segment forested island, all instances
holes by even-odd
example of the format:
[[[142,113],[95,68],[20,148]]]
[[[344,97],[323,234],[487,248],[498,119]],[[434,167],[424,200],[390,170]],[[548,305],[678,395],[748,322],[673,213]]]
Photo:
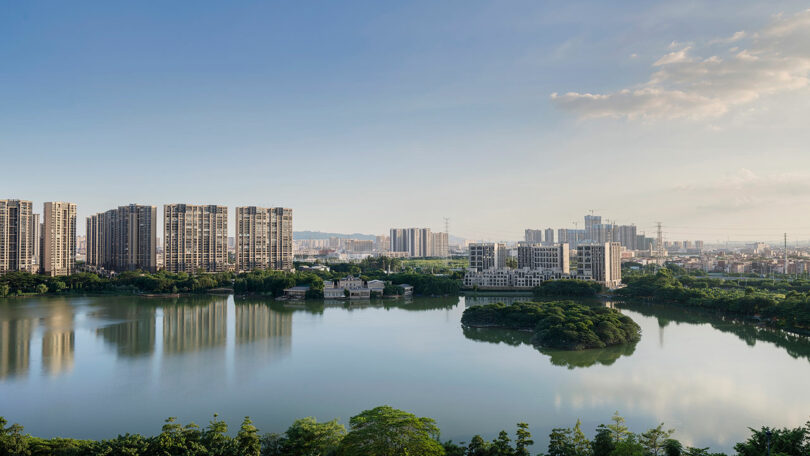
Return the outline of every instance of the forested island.
[[[634,321],[617,310],[602,306],[590,306],[568,301],[555,301],[553,302],[519,302],[508,305],[501,303],[469,307],[463,312],[461,324],[468,327],[501,328],[533,332],[532,344],[541,347],[569,350],[579,350],[612,346],[639,341],[641,329]]]
[[[381,406],[362,412],[350,419],[348,430],[336,420],[320,422],[310,417],[297,420],[282,434],[269,433],[262,435],[247,416],[235,436],[228,435],[229,425],[215,415],[205,428],[192,423],[182,425],[173,418],[167,419],[159,434],[150,437],[128,433],[109,440],[81,440],[69,438],[40,438],[24,434],[23,425],[11,424],[0,416],[0,454],[16,456],[110,456],[115,455],[148,456],[406,456],[531,456],[530,448],[535,444],[527,423],[517,423],[514,439],[503,429],[491,442],[476,434],[467,442],[442,441],[436,421],[387,406]],[[642,433],[631,432],[617,411],[608,424],[598,425],[591,440],[587,438],[578,420],[572,428],[553,428],[549,435],[547,456],[726,456],[722,453],[711,453],[708,448],[687,447],[672,437],[674,430],[665,428],[663,423]],[[810,453],[810,422],[802,428],[752,428],[750,438],[733,446],[738,456],[764,456],[769,449],[776,456],[805,456]]]
[[[790,330],[801,333],[810,333],[810,281],[802,280],[734,279],[723,280],[684,274],[675,275],[670,269],[662,268],[654,274],[624,276],[623,281],[627,286],[614,292],[617,297],[627,299],[653,299],[660,302],[678,305],[700,307],[749,318],[754,318],[771,327]]]

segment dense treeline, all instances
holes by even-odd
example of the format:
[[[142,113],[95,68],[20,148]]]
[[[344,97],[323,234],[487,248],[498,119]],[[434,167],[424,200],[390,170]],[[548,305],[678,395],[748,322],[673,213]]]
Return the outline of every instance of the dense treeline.
[[[631,276],[623,279],[627,286],[615,292],[617,296],[627,298],[654,298],[659,300],[706,308],[748,316],[759,316],[773,326],[797,330],[810,330],[810,284],[803,280],[794,281],[746,280],[742,279],[726,280],[687,276],[675,276],[670,270],[662,268],[656,274]]]
[[[66,276],[53,277],[17,271],[0,276],[0,296],[32,294],[59,293],[102,293],[106,292],[119,293],[195,293],[221,287],[231,287],[233,274],[227,272],[212,274],[203,274],[171,273],[164,271],[149,273],[138,271],[125,272],[109,277],[102,277],[93,273],[81,272]]]
[[[310,272],[290,272],[274,270],[256,270],[246,273],[239,274],[233,283],[234,292],[240,294],[252,293],[261,294],[270,294],[276,297],[283,296],[284,289],[296,286],[301,286],[308,285],[310,289],[307,294],[307,297],[314,298],[323,298],[324,281],[318,274]]]
[[[598,348],[638,341],[640,337],[640,327],[629,317],[622,314],[617,310],[601,306],[589,306],[568,301],[538,303],[526,302],[519,302],[508,305],[500,303],[469,307],[464,311],[461,321],[464,326],[495,327],[520,330],[531,330],[534,334],[532,341],[537,346],[570,350],[579,350],[591,348]]]
[[[559,280],[554,280],[546,281],[532,290],[534,296],[539,298],[544,297],[593,297],[603,290],[602,285],[596,282],[572,279],[563,279]]]
[[[282,434],[260,434],[249,418],[245,418],[235,436],[228,435],[228,425],[216,416],[203,428],[191,423],[184,426],[169,418],[158,435],[147,437],[137,434],[124,434],[112,439],[99,441],[64,438],[43,439],[24,434],[22,425],[9,425],[4,418],[0,417],[0,454],[14,456],[110,456],[115,455],[148,456],[440,456],[529,456],[534,442],[527,423],[518,423],[513,441],[507,431],[501,431],[495,439],[488,441],[477,435],[466,442],[441,442],[439,429],[433,419],[421,417],[387,406],[379,406],[350,418],[348,430],[336,420],[321,423],[311,417],[297,420]],[[587,439],[578,420],[573,428],[554,428],[549,435],[547,456],[723,456],[706,448],[687,447],[672,437],[673,430],[665,429],[663,423],[640,434],[630,432],[623,418],[615,413],[609,424],[597,426],[593,439]],[[805,427],[776,429],[763,427],[758,430],[751,429],[751,435],[745,442],[737,443],[734,448],[738,456],[764,456],[769,449],[776,456],[805,456],[810,453],[810,422]]]

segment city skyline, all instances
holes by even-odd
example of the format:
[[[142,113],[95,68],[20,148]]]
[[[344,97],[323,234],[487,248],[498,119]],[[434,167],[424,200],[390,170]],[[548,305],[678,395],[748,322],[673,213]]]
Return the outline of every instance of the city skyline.
[[[810,167],[805,120],[810,112],[810,13],[802,1],[742,2],[720,1],[676,6],[632,1],[619,6],[588,2],[561,5],[518,1],[508,8],[487,2],[383,4],[229,5],[201,2],[193,9],[165,4],[109,5],[58,5],[35,2],[13,5],[0,20],[0,53],[16,64],[5,69],[0,86],[0,152],[19,172],[5,173],[0,191],[8,199],[77,202],[79,219],[130,202],[160,206],[183,201],[200,204],[296,207],[297,229],[384,234],[392,226],[427,226],[438,232],[448,216],[452,236],[484,240],[521,239],[525,227],[568,227],[590,209],[651,234],[656,221],[663,222],[671,239],[772,240],[787,232],[796,240],[810,239],[810,216],[799,210]],[[336,193],[362,201],[374,211],[337,205],[330,196]]]

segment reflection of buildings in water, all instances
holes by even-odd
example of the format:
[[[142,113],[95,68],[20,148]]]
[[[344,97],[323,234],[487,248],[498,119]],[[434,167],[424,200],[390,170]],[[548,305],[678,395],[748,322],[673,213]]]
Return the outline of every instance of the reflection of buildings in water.
[[[156,312],[154,308],[135,305],[124,307],[123,312],[114,316],[126,321],[97,329],[97,333],[108,343],[116,346],[118,355],[127,356],[135,356],[153,353],[155,344],[156,330]]]
[[[292,312],[278,312],[271,309],[265,304],[236,304],[235,309],[235,339],[237,344],[245,344],[264,340],[264,346],[271,352],[282,354],[290,352],[292,333]]]
[[[225,344],[227,331],[227,302],[224,298],[206,305],[175,305],[163,307],[163,342],[164,352],[175,353],[198,350]]]
[[[42,338],[42,362],[44,370],[55,374],[72,369],[74,360],[75,340],[75,334],[73,328],[73,308],[67,301],[52,301],[48,314],[42,321],[45,331]]]
[[[30,361],[30,346],[31,338],[35,325],[35,320],[31,319],[12,319],[0,321],[0,378],[27,373]]]

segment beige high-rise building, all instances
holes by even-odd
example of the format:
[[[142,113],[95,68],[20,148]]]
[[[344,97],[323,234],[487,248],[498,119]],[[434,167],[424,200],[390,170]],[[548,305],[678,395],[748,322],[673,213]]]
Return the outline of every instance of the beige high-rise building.
[[[448,233],[444,232],[438,232],[436,233],[432,233],[432,239],[431,256],[445,258],[448,256],[449,248],[448,243],[449,245],[448,239],[449,241]]]
[[[236,208],[236,270],[241,271],[247,271],[255,269],[274,269],[289,270],[293,268],[293,242],[292,209],[286,208],[264,208],[253,206]]]
[[[227,207],[216,205],[202,205],[170,204],[164,206],[164,269],[170,272],[219,272],[227,269]]]
[[[76,217],[77,211],[76,204],[67,202],[46,202],[44,206],[42,232],[42,263],[41,267],[44,274],[53,276],[73,274],[75,268],[76,246]]]
[[[609,242],[605,243],[580,245],[577,250],[577,278],[584,280],[593,280],[599,282],[612,289],[618,287],[621,283],[621,244],[618,242]]]
[[[87,265],[115,271],[140,270],[153,272],[157,269],[156,254],[157,241],[156,230],[157,220],[156,207],[133,204],[90,216],[87,220]]]
[[[33,213],[33,206],[31,201],[17,200],[0,200],[0,274],[13,271],[25,271],[33,273],[38,272],[38,250],[39,240],[35,238],[38,232],[38,216]]]

